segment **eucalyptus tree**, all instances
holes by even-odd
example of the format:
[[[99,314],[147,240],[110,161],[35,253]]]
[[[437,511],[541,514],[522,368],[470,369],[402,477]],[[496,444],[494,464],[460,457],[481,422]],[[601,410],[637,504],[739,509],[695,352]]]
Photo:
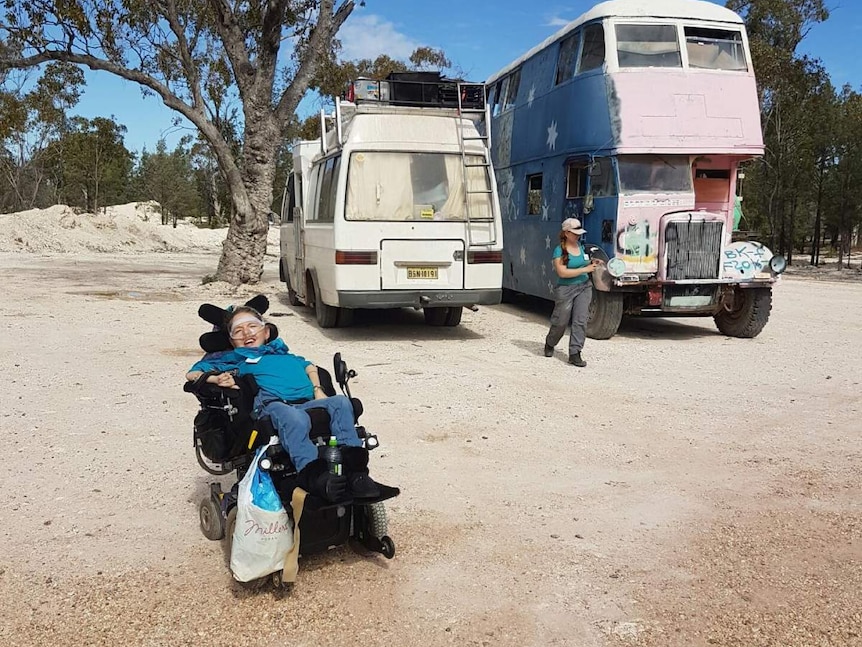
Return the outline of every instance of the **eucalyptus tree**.
[[[0,208],[22,210],[49,204],[57,197],[52,191],[56,186],[56,178],[47,177],[48,158],[46,152],[52,142],[56,142],[68,128],[68,111],[79,101],[84,74],[73,66],[55,63],[45,67],[40,77],[34,80],[34,74],[28,69],[5,75],[0,80],[0,184]]]
[[[257,283],[262,273],[278,146],[321,60],[331,53],[335,34],[354,8],[353,0],[247,0],[239,3],[226,0],[28,0],[24,2],[6,2],[0,23],[0,69],[33,67],[54,61],[74,64],[121,77],[140,85],[145,94],[153,94],[195,126],[212,150],[229,191],[234,211],[215,278],[235,283]],[[227,95],[237,96],[242,112],[241,152],[235,152],[218,126],[215,104]]]
[[[746,181],[746,191],[754,194],[745,204],[767,226],[770,243],[791,260],[794,244],[800,236],[798,220],[809,215],[811,205],[816,201],[816,182],[818,163],[823,154],[822,140],[818,135],[816,107],[822,105],[824,98],[833,93],[828,75],[818,60],[798,55],[796,49],[815,25],[828,19],[829,12],[823,0],[728,0],[727,6],[740,14],[746,23],[758,85],[766,152],[761,164],[753,166],[751,180]]]

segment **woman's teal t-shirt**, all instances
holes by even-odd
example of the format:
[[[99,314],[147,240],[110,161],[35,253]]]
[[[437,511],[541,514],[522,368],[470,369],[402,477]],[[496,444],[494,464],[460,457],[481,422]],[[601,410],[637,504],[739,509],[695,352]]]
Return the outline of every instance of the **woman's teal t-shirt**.
[[[567,269],[577,269],[587,266],[589,262],[585,254],[582,246],[579,244],[576,252],[569,250],[569,255]],[[582,274],[575,277],[569,278],[563,278],[557,277],[558,285],[575,285],[583,283],[589,280],[589,274]],[[562,257],[563,253],[560,245],[556,245],[553,254],[554,259]]]

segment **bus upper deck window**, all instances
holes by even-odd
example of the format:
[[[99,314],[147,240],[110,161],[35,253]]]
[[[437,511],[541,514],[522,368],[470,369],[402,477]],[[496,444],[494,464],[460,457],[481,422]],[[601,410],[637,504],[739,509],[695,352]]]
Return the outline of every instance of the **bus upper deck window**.
[[[510,75],[507,92],[503,102],[502,110],[505,111],[514,107],[516,101],[519,88],[520,74],[520,68]]]
[[[555,81],[555,86],[572,79],[575,73],[579,50],[580,40],[580,33],[578,32],[561,41],[559,51]]]
[[[583,40],[584,40],[580,63],[578,69],[579,73],[599,68],[604,64],[605,58],[605,46],[604,29],[602,23],[588,25],[584,30]]]
[[[680,51],[676,27],[672,25],[646,24],[621,24],[616,26],[617,47],[619,66],[623,68],[642,67],[682,67]]]
[[[493,107],[492,108],[492,116],[497,116],[502,112],[504,100],[508,90],[510,77],[508,76],[497,83]]]
[[[741,32],[717,29],[686,26],[684,30],[686,39],[686,47],[689,63],[689,67],[701,69],[714,69],[736,71],[748,71]]]

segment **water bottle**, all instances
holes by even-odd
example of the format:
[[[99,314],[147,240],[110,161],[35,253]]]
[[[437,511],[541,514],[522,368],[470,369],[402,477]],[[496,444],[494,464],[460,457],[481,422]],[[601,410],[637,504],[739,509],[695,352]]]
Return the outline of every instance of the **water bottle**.
[[[333,436],[331,436],[324,451],[324,458],[328,465],[328,471],[332,474],[339,476],[342,475],[342,456],[340,448],[337,445],[337,439]]]

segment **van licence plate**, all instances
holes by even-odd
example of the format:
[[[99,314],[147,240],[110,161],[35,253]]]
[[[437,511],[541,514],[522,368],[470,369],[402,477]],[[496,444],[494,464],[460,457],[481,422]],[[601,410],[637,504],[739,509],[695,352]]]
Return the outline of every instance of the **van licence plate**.
[[[407,279],[417,279],[434,280],[438,279],[438,268],[434,267],[407,267]]]

